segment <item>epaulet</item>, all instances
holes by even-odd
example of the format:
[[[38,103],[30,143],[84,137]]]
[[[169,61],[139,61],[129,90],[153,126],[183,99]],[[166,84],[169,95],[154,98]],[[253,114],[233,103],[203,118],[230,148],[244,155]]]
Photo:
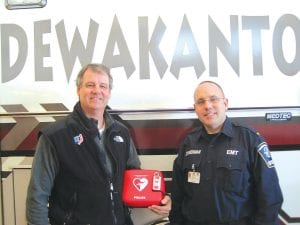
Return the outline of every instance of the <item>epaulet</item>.
[[[241,127],[243,129],[247,130],[251,133],[253,133],[257,135],[257,136],[261,136],[259,132],[253,127],[249,126],[249,125],[238,122],[232,122],[233,126],[237,127]]]

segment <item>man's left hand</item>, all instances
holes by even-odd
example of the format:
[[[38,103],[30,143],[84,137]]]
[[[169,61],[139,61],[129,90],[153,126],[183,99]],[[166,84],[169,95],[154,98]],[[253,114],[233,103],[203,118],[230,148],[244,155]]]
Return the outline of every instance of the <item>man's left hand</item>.
[[[164,216],[168,216],[171,209],[171,199],[169,195],[165,195],[163,199],[161,201],[161,205],[153,205],[148,207],[149,209],[158,214]]]

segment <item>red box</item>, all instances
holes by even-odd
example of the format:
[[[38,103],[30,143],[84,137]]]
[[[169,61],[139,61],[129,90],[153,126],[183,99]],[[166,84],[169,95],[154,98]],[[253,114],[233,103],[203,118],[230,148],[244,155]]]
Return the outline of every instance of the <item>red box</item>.
[[[147,207],[151,205],[161,205],[161,201],[165,194],[165,183],[163,175],[161,171],[157,170],[146,170],[140,169],[138,170],[135,169],[131,170],[126,170],[124,173],[123,190],[123,194],[122,196],[124,204],[131,207]]]

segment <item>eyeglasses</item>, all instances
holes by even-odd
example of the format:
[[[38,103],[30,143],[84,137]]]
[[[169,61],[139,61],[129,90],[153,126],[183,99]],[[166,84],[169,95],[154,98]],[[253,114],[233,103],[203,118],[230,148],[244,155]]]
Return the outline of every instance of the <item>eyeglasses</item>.
[[[211,97],[210,97],[206,99],[201,99],[201,98],[197,100],[195,104],[200,105],[198,106],[202,106],[207,102],[208,102],[212,104],[216,104],[221,100],[225,98],[217,97],[218,96],[213,96]]]

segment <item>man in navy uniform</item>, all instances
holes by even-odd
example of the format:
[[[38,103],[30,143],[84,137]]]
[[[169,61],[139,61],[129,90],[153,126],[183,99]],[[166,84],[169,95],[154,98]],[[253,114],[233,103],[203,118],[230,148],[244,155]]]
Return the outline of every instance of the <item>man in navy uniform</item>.
[[[169,217],[171,225],[278,225],[278,214],[282,204],[283,198],[277,175],[268,146],[263,137],[258,134],[254,129],[231,121],[226,115],[228,107],[228,101],[220,85],[211,81],[204,81],[199,84],[194,93],[194,109],[200,121],[201,125],[188,134],[181,145],[178,155],[174,162],[172,188],[172,207]]]

